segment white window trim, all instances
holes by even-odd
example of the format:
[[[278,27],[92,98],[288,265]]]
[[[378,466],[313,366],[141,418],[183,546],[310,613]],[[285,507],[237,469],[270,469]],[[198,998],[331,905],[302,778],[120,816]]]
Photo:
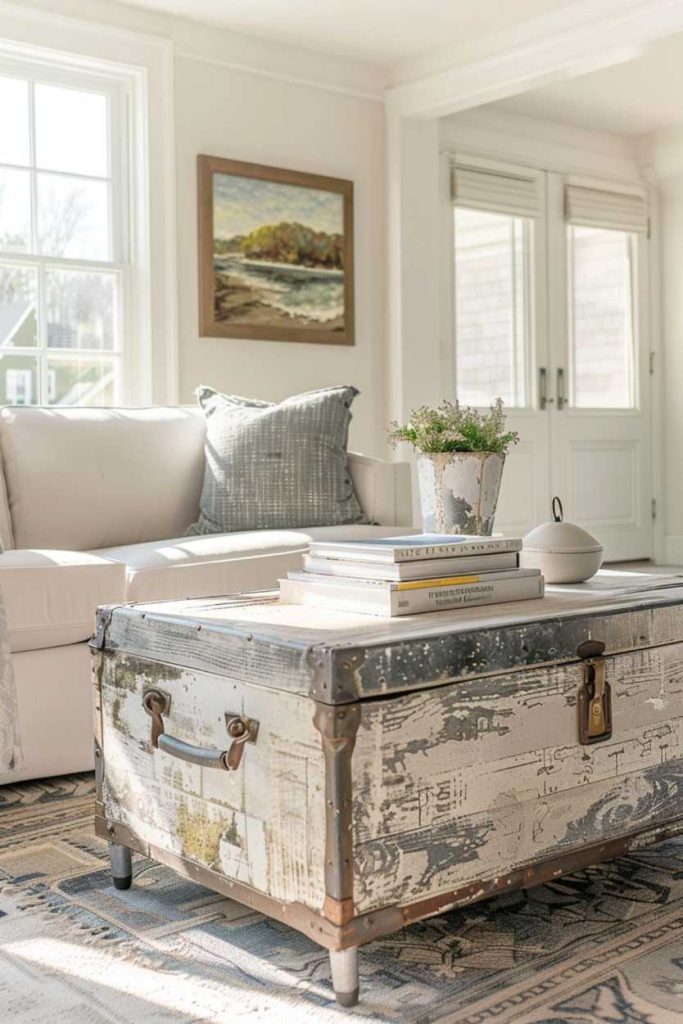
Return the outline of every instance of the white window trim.
[[[128,110],[128,136],[131,142],[130,163],[130,224],[129,239],[132,271],[128,286],[128,316],[122,326],[126,351],[128,383],[126,405],[178,404],[177,302],[172,63],[172,46],[170,40],[38,11],[0,2],[2,17],[0,59],[29,59],[34,62],[73,66],[109,79],[116,76],[125,86]]]

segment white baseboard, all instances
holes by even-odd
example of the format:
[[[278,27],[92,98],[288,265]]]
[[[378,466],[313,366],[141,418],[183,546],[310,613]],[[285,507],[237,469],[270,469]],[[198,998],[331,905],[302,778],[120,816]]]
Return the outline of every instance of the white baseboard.
[[[667,535],[664,539],[664,563],[674,565],[683,565],[683,535]]]

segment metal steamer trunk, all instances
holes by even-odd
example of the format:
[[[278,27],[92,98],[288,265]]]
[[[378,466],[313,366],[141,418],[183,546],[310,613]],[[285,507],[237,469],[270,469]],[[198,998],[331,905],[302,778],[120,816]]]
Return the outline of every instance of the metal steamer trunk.
[[[97,832],[110,841],[113,879],[121,889],[131,884],[131,850],[140,852],[211,888],[290,925],[329,949],[335,994],[344,1006],[358,999],[357,948],[380,934],[511,887],[530,886],[683,830],[683,587],[614,599],[568,592],[516,604],[387,620],[280,603],[271,595],[102,608],[93,647],[98,779]]]

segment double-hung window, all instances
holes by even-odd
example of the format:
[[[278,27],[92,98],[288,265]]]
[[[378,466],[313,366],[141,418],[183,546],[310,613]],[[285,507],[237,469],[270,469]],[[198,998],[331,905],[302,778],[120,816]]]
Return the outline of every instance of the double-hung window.
[[[28,405],[113,405],[125,401],[124,324],[130,299],[128,156],[125,88],[121,81],[59,65],[4,59],[0,61],[0,403]]]

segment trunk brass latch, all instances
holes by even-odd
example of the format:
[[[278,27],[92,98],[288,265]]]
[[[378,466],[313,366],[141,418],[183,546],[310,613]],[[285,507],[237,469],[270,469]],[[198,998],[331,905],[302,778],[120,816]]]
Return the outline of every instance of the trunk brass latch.
[[[584,746],[612,738],[611,688],[605,677],[606,664],[602,657],[605,647],[604,642],[588,640],[580,644],[577,650],[578,656],[584,661],[583,670],[583,683],[579,692],[578,706],[579,722],[579,740]]]

